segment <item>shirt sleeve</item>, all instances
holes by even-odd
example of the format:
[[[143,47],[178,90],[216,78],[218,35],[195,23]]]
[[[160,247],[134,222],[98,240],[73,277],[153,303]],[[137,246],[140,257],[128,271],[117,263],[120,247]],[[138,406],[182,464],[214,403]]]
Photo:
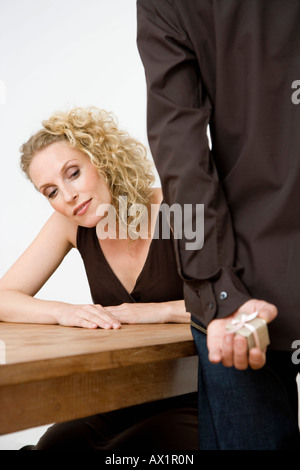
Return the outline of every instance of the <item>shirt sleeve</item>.
[[[207,129],[213,111],[211,100],[203,82],[200,65],[196,53],[174,4],[169,0],[137,0],[137,44],[145,71],[147,87],[147,121],[149,145],[160,177],[165,202],[170,206],[178,203],[182,208],[193,205],[193,226],[197,227],[196,204],[204,204],[204,242],[202,248],[194,249],[186,249],[191,240],[187,236],[182,217],[181,237],[177,238],[175,232],[175,248],[179,272],[184,282],[184,293],[187,310],[206,327],[213,318],[228,316],[251,297],[240,278],[242,267],[235,265],[235,242],[231,216],[208,142]]]

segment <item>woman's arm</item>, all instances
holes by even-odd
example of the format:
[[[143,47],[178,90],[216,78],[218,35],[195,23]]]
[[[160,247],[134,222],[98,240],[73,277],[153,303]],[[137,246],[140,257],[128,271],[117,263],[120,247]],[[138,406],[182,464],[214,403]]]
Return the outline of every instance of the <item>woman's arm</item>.
[[[109,312],[122,323],[134,324],[141,323],[190,323],[190,313],[187,312],[185,308],[185,304],[184,300],[173,301],[154,303],[126,303],[116,306],[104,307]]]
[[[99,326],[103,328],[119,327],[120,323],[100,306],[88,305],[73,305],[62,302],[43,300],[33,298],[36,294],[55,271],[67,254],[76,243],[77,226],[60,214],[54,213],[49,219],[33,242],[3,277],[0,281],[0,321],[28,323],[60,324],[67,326],[77,326],[95,328]]]

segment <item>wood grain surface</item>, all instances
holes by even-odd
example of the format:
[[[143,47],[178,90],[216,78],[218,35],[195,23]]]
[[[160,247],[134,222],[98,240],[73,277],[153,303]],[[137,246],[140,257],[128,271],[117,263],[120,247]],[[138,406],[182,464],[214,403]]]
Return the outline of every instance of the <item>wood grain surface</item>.
[[[189,326],[185,324],[166,324],[124,325],[118,330],[86,329],[47,325],[0,323],[0,434],[49,423],[68,420],[191,392],[197,390],[197,357]]]

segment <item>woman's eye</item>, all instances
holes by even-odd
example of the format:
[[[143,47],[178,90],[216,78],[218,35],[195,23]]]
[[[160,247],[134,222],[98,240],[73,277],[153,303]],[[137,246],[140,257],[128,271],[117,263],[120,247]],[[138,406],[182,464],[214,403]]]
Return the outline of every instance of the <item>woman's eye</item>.
[[[50,193],[46,195],[48,199],[52,199],[56,196],[57,192],[57,189],[54,190],[50,192]]]
[[[81,170],[77,169],[74,171],[70,172],[70,173],[69,177],[73,179],[78,177],[80,173],[80,171]]]

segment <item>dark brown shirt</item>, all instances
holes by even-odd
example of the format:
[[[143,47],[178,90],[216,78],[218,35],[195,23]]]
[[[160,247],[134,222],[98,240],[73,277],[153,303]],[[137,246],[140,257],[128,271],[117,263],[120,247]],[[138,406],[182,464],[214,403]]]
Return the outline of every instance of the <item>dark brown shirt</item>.
[[[277,319],[270,324],[271,347],[278,349],[289,349],[293,341],[300,338],[300,110],[297,104],[296,80],[300,80],[300,0],[285,0],[138,0],[138,46],[145,69],[148,93],[148,133],[151,150],[160,175],[165,203],[204,204],[204,247],[198,250],[186,250],[184,237],[178,241],[176,250],[183,280],[187,308],[198,322],[206,325],[214,318],[227,316],[250,298],[259,298],[275,304],[279,312]],[[210,149],[206,135],[209,124],[212,144]]]

